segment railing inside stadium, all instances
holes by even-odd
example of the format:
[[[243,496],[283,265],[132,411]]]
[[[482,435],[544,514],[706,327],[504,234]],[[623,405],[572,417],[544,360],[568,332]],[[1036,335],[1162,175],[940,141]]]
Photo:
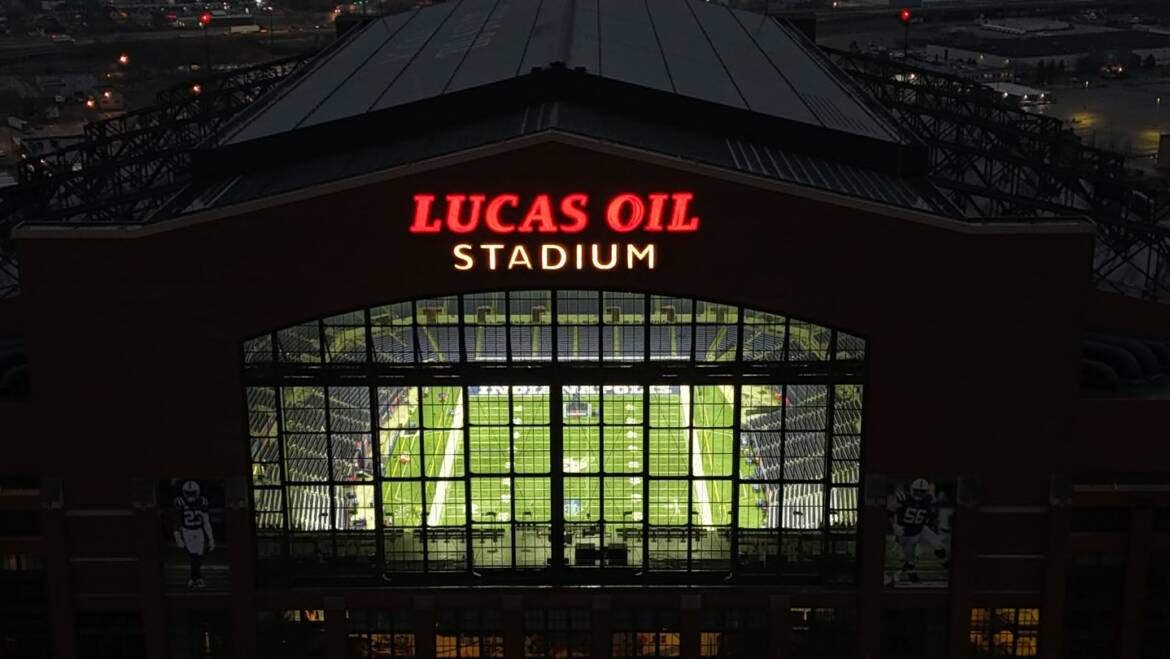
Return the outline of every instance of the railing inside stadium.
[[[245,342],[244,353],[253,470],[255,521],[262,561],[288,579],[308,574],[408,578],[412,574],[484,576],[561,573],[572,579],[632,579],[680,574],[733,572],[802,581],[846,580],[853,574],[860,474],[864,341],[855,336],[792,318],[725,304],[658,295],[583,291],[520,291],[430,298],[375,307],[301,324]]]

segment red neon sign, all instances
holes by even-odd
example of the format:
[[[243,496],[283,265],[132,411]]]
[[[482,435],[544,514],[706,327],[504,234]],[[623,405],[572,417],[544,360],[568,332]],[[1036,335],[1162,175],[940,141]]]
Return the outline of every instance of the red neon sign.
[[[439,202],[436,195],[423,193],[414,196],[414,209],[410,232],[418,234],[438,234],[444,231],[455,234],[467,234],[481,230],[493,234],[574,234],[585,230],[592,220],[589,195],[582,193],[569,194],[559,198],[546,194],[539,194],[526,201],[516,194],[503,194],[492,196],[481,194],[446,194]],[[698,230],[700,218],[689,213],[694,194],[689,192],[639,194],[622,192],[607,201],[602,212],[597,216],[604,218],[607,227],[615,233],[648,232],[694,233]]]

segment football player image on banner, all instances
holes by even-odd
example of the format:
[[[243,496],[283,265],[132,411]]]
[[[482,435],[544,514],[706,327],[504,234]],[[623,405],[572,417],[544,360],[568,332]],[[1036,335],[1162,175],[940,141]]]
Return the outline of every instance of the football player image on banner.
[[[918,476],[909,478],[891,480],[887,500],[888,523],[884,571],[885,584],[890,587],[907,588],[919,587],[928,588],[947,587],[949,579],[952,521],[955,509],[955,482]]]
[[[164,553],[164,582],[169,589],[226,589],[230,586],[226,553],[223,549],[224,536],[223,527],[223,483],[219,481],[188,479],[173,479],[159,483],[158,499],[164,512],[163,519],[164,546],[168,548]]]

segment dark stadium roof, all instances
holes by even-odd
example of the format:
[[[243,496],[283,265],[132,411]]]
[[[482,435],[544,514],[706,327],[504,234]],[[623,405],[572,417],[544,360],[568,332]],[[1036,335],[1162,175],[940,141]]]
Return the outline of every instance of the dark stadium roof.
[[[954,216],[956,211],[926,180],[926,150],[792,27],[767,17],[693,0],[451,0],[446,3],[374,19],[345,33],[338,43],[239,116],[194,156],[192,168],[197,184],[175,199],[156,218],[232,205],[543,133],[559,133],[895,206]],[[296,163],[273,155],[292,154]]]
[[[281,93],[222,136],[221,144],[232,144],[371,113],[524,76],[535,70],[558,66],[603,78],[822,128],[889,142],[902,142],[895,125],[867,106],[814,48],[789,29],[766,17],[694,0],[453,0],[447,3],[375,19],[313,65]]]

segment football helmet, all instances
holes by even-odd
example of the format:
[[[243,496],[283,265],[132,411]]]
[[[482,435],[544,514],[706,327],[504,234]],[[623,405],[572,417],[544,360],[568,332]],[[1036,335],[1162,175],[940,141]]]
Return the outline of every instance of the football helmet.
[[[183,483],[181,489],[181,495],[186,501],[193,502],[198,500],[200,496],[200,486],[194,480],[188,480]]]
[[[918,478],[910,483],[910,490],[913,495],[917,497],[922,497],[929,494],[930,486],[929,482],[926,479]]]

